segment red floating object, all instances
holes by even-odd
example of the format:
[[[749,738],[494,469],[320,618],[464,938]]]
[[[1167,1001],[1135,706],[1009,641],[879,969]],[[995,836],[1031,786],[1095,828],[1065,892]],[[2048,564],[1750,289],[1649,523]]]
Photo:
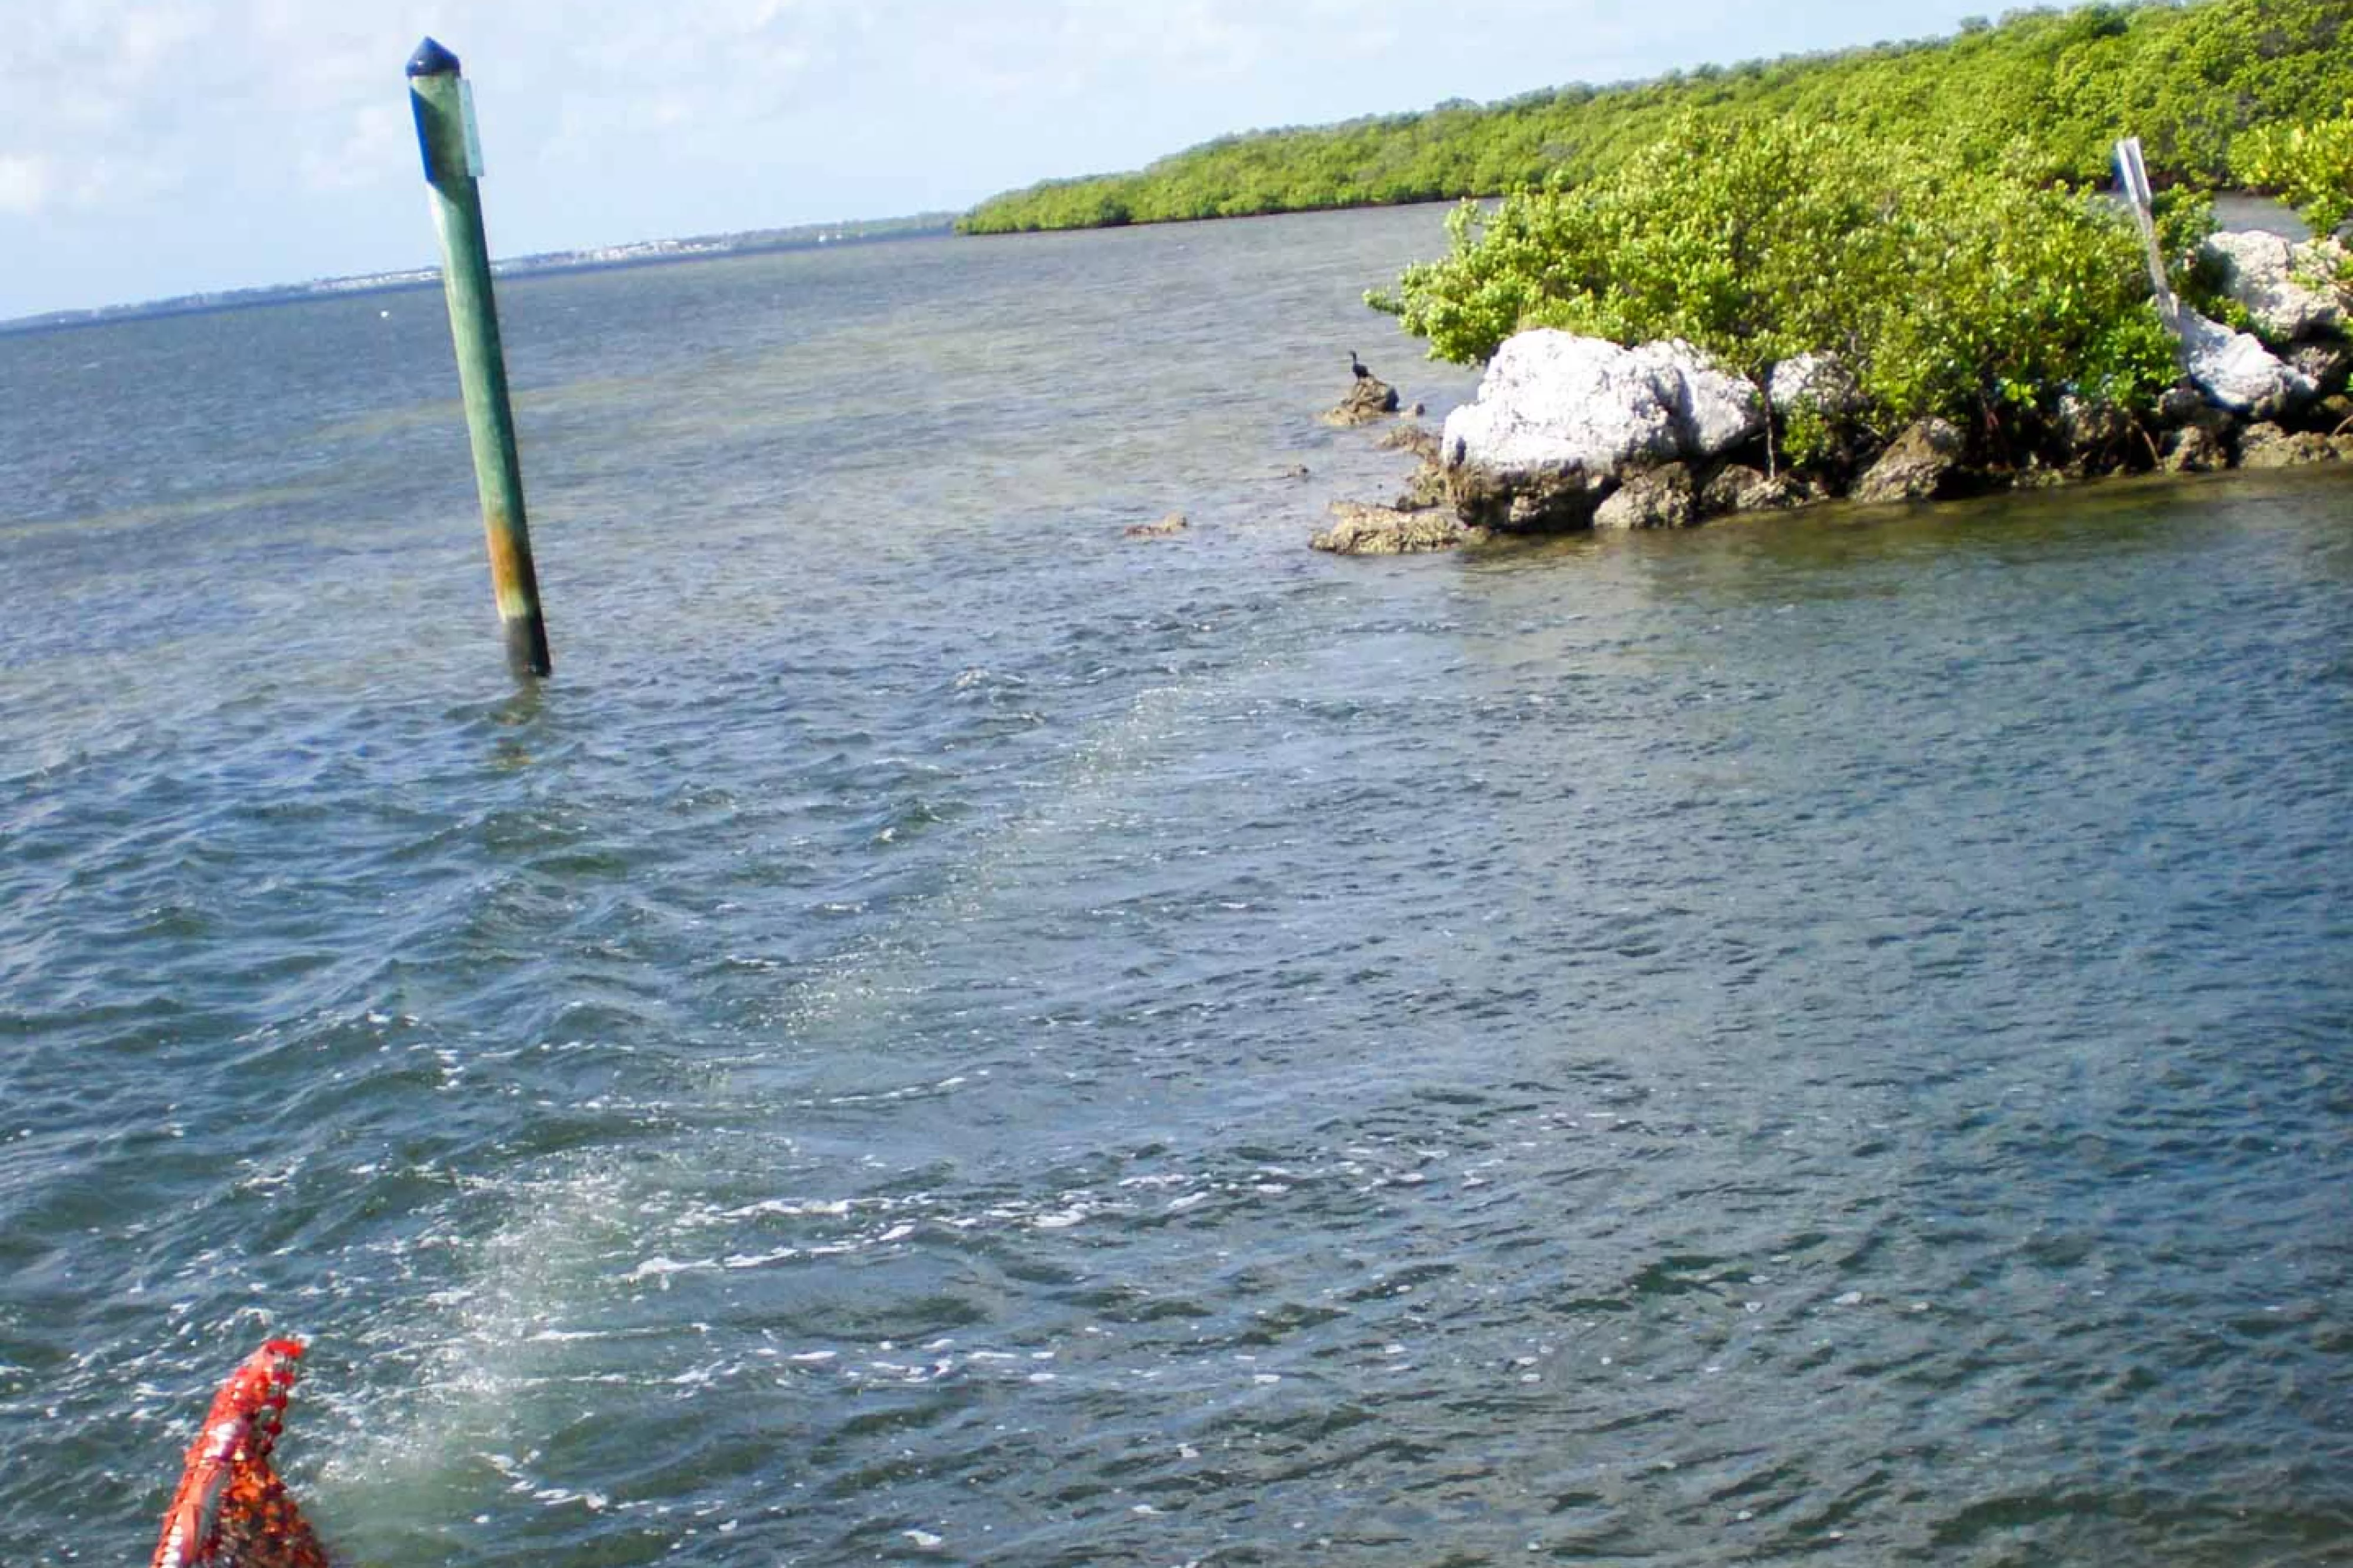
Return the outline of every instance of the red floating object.
[[[332,1568],[329,1559],[269,1462],[303,1349],[295,1340],[270,1340],[255,1352],[224,1382],[188,1454],[182,1479],[166,1515],[152,1568]]]

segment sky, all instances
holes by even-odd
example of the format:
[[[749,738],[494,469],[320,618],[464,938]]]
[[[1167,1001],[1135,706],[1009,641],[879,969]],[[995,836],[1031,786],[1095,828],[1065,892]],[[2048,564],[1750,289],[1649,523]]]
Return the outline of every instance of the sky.
[[[1223,133],[1506,97],[1538,87],[1641,79],[1677,68],[1949,33],[1988,0],[1466,0],[1448,16],[1436,8],[1337,0],[0,0],[0,318],[430,265],[438,259],[401,68],[428,33],[460,57],[478,104],[489,240],[501,256],[966,206],[1042,178],[1128,169]]]

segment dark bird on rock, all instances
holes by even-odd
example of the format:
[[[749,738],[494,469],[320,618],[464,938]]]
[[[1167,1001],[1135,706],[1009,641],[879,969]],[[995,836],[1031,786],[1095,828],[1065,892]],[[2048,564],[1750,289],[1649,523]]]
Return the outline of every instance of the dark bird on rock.
[[[1359,380],[1374,379],[1370,369],[1360,361],[1356,351],[1350,350],[1350,355],[1352,370],[1356,378]]]

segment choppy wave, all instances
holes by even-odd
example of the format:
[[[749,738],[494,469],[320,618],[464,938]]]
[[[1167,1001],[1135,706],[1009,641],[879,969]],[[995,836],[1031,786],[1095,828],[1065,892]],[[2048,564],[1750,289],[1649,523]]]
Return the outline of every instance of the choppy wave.
[[[2327,1563],[2353,1528],[2348,1445],[2348,786],[2353,570],[2335,476],[2105,490],[1855,525],[1826,519],[1400,563],[1331,563],[1299,547],[1326,498],[1393,485],[1395,458],[1314,424],[1365,285],[1440,242],[1430,215],[1390,212],[976,247],[913,244],[522,283],[509,305],[559,679],[509,694],[481,597],[463,453],[436,424],[447,342],[332,301],[239,315],[274,372],[206,393],[216,331],[197,318],[0,341],[45,412],[0,427],[18,502],[0,531],[0,1562],[43,1565],[142,1552],[204,1390],[264,1331],[313,1337],[284,1456],[320,1528],[368,1564],[1448,1563],[1527,1561]],[[1140,547],[1121,528],[1176,507],[1194,528]],[[139,374],[91,379],[68,339]]]

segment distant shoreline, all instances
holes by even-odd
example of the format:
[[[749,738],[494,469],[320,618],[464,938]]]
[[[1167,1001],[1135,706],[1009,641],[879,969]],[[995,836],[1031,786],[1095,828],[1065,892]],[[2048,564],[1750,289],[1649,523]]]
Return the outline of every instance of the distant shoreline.
[[[957,214],[928,213],[904,218],[812,226],[531,255],[495,261],[492,271],[501,279],[615,270],[719,258],[860,246],[910,239],[951,237]],[[178,296],[155,300],[54,311],[0,321],[0,336],[72,329],[129,321],[236,310],[312,300],[407,292],[440,287],[440,268],[424,268]]]
[[[2093,185],[2106,181],[2116,138],[2142,138],[2154,183],[2214,188],[2242,178],[2232,152],[2250,132],[2332,112],[2353,93],[2353,57],[2341,45],[2353,22],[2353,0],[2101,0],[1962,18],[1952,35],[1672,70],[1649,79],[1541,89],[1484,104],[1458,97],[1422,110],[1220,136],[1130,171],[1051,178],[985,198],[958,222],[967,235],[1058,231],[1499,196],[1604,179],[1689,118],[1722,124],[1760,119],[1868,125],[1875,141],[1922,148],[1922,157],[1956,167],[2006,168],[2035,183]]]

